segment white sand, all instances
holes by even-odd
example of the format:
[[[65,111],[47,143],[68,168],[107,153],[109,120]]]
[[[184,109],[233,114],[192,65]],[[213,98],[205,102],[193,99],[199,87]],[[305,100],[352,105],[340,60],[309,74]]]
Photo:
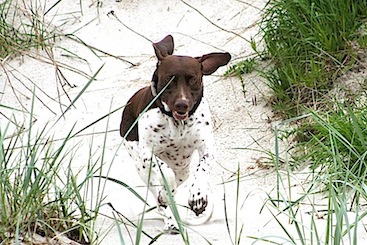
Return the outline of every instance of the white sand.
[[[67,38],[62,38],[56,42],[53,53],[57,61],[84,72],[91,76],[104,64],[97,78],[77,102],[51,130],[56,139],[65,137],[75,123],[75,132],[105,115],[110,111],[122,106],[137,89],[149,84],[156,61],[151,43],[125,27],[116,18],[136,32],[155,42],[160,40],[168,34],[172,34],[175,40],[175,54],[196,56],[216,51],[229,51],[232,55],[232,64],[253,52],[247,41],[256,34],[257,30],[254,24],[260,17],[258,8],[262,8],[266,1],[246,0],[252,6],[234,0],[190,1],[189,3],[199,10],[218,27],[212,24],[197,12],[180,1],[143,0],[101,1],[102,5],[97,8],[97,1],[83,1],[83,14],[80,13],[79,1],[71,0],[63,0],[46,17],[57,27],[67,19],[67,23],[59,29],[65,34],[72,33],[88,44],[115,56],[119,56],[138,65],[133,66],[118,59],[98,53],[99,58],[84,46]],[[233,177],[239,165],[242,176],[240,186],[238,223],[239,229],[243,225],[241,244],[249,244],[253,241],[250,237],[275,236],[286,237],[266,208],[261,212],[268,193],[272,191],[276,184],[274,171],[258,168],[257,162],[268,156],[263,151],[273,151],[274,147],[273,129],[278,122],[271,122],[272,114],[262,97],[268,93],[263,79],[255,74],[244,76],[246,92],[244,97],[240,81],[236,78],[226,78],[220,77],[230,66],[219,69],[214,75],[204,78],[205,88],[204,92],[210,104],[215,124],[215,136],[218,150],[217,155],[218,164],[213,166],[212,175],[215,207],[212,222],[201,226],[192,227],[188,229],[190,244],[206,244],[204,238],[213,244],[231,244],[231,239],[234,239],[235,217],[236,182],[226,183],[225,190],[231,238],[228,233],[225,220],[223,196],[224,188],[221,182]],[[55,67],[39,61],[45,53],[41,51],[34,55],[36,59],[25,56],[13,58],[5,67],[13,72],[28,88],[33,89],[31,81],[42,88],[51,98],[46,97],[38,88],[35,92],[51,110],[47,109],[38,99],[35,104],[34,128],[42,128],[47,122],[51,122],[60,117],[61,113],[58,99],[67,107],[70,103],[63,92],[58,96],[59,83],[55,78]],[[121,109],[109,118],[104,172],[134,187],[144,197],[146,188],[136,187],[142,185],[133,164],[120,146],[121,140],[118,130],[122,111]],[[109,182],[106,188],[106,202],[111,202],[117,210],[132,220],[138,219],[144,205],[127,190],[116,184]],[[86,165],[92,136],[86,135],[75,140],[79,143],[73,163],[76,170]],[[77,87],[72,88],[64,86],[72,101],[87,82],[87,78],[60,67],[68,82]],[[2,71],[0,103],[22,109],[12,90]],[[104,141],[102,132],[106,131],[107,120],[103,120],[83,133],[98,132],[93,140],[93,150],[98,152],[94,158],[97,158]],[[144,230],[153,237],[158,234],[163,227],[163,220],[150,220],[158,215],[150,213],[144,223]],[[11,77],[12,85],[24,94],[17,93],[22,104],[29,110],[32,95],[15,77]],[[157,244],[183,244],[181,236],[164,235],[158,239]],[[114,226],[102,244],[119,244],[119,236]],[[101,219],[97,229],[106,230],[114,221]],[[59,47],[76,54],[85,61],[64,56],[68,53]],[[123,227],[124,237],[126,244],[132,244],[125,228]],[[21,113],[16,113],[18,122],[29,118]],[[112,215],[112,210],[105,206],[101,210],[108,215]],[[305,217],[311,217],[304,212],[311,210],[304,207],[299,211]],[[129,231],[135,241],[135,228],[128,227]],[[2,113],[10,117],[11,111],[1,108]],[[0,114],[2,128],[7,123],[6,119]],[[144,236],[141,244],[147,244],[151,240]],[[284,225],[288,226],[288,220],[283,216]],[[181,202],[185,203],[185,197],[177,197]],[[239,33],[243,38],[239,37],[230,32]],[[154,206],[154,201],[150,196],[149,201]],[[51,0],[47,5],[46,9],[52,5]],[[292,232],[293,226],[289,225],[288,229]],[[107,14],[112,10],[115,15]],[[253,103],[255,97],[257,104]]]

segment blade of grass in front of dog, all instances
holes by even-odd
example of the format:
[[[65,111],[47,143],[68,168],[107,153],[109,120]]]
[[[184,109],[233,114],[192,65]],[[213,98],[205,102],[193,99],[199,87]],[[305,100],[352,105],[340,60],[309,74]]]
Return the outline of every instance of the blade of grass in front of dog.
[[[138,245],[140,244],[141,239],[141,235],[143,231],[143,226],[145,213],[146,207],[148,205],[144,204],[143,209],[143,213],[142,211],[141,217],[137,225],[136,241],[135,244]],[[152,168],[152,162],[151,160],[149,166],[148,178],[147,182],[148,184],[146,191],[145,201],[146,200],[148,199],[149,191],[150,193],[149,187],[151,178]]]
[[[125,139],[136,125],[141,117],[155,102],[159,97],[168,87],[175,78],[175,76],[172,76],[172,77],[168,82],[163,88],[153,99],[140,114],[138,117],[131,126],[123,137]]]
[[[230,227],[229,222],[227,207],[226,192],[225,186],[225,182],[222,177],[223,193],[223,197],[224,209],[225,221],[228,234],[230,238],[232,244],[234,244],[233,240],[232,239]]]
[[[56,124],[63,116],[64,118],[65,113],[72,107],[81,96],[95,79],[98,74],[104,66],[104,63],[90,79],[78,94],[66,109],[62,114],[57,120],[55,123]]]
[[[125,183],[121,181],[111,177],[105,176],[94,176],[92,177],[99,178],[103,178],[107,180],[111,181],[124,187],[130,191],[139,199],[146,205],[149,206],[149,205],[145,200],[145,199],[138,194],[134,189]]]
[[[171,210],[178,225],[179,231],[181,236],[183,240],[186,245],[189,245],[189,239],[187,231],[185,230],[177,208],[176,204],[166,178],[165,175],[164,175],[160,165],[158,164],[161,175],[163,180],[164,186],[166,189],[166,191],[168,194],[170,205],[169,203],[169,208],[171,208]]]
[[[121,229],[120,225],[115,214],[116,213],[113,213],[113,217],[115,222],[119,237],[120,243],[121,245],[125,245],[125,243]]]

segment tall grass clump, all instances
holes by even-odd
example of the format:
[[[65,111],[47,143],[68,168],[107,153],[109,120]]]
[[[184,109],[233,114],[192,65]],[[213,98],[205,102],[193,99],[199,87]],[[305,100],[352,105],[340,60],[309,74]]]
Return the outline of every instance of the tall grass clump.
[[[263,74],[266,78],[273,93],[271,102],[275,110],[287,117],[293,117],[302,113],[303,107],[316,108],[325,102],[322,97],[329,90],[336,78],[352,67],[358,60],[358,51],[366,47],[366,26],[367,0],[345,0],[323,1],[299,0],[271,0],[266,7],[260,25],[260,34],[263,38],[264,52],[272,61],[272,67]]]
[[[17,124],[10,124],[17,121],[14,116],[5,128],[0,128],[0,241],[7,244],[23,242],[29,244],[62,240],[66,237],[80,244],[88,244],[99,240],[94,228],[99,209],[103,200],[103,192],[99,192],[95,196],[92,180],[94,175],[101,172],[103,165],[103,156],[97,156],[97,161],[93,160],[96,154],[91,148],[83,169],[73,171],[73,160],[79,147],[78,143],[71,141],[76,135],[72,133],[73,129],[66,134],[64,139],[54,140],[50,133],[51,126],[46,125],[42,128],[34,129],[32,120],[33,108],[29,115],[31,119],[27,125]],[[103,179],[97,179],[97,185],[101,187]],[[36,239],[37,235],[45,240],[40,241]]]
[[[88,222],[93,219],[93,213],[87,212],[77,197],[81,194],[81,190],[76,181],[76,176],[69,173],[68,177],[65,181],[63,178],[62,164],[66,157],[72,157],[72,151],[66,148],[68,137],[56,148],[46,141],[51,139],[46,139],[43,130],[34,139],[28,138],[19,129],[15,135],[9,136],[6,129],[0,131],[0,241],[7,243],[11,243],[11,241],[24,241],[31,244],[35,234],[45,237],[53,238],[63,234],[72,239],[79,242],[84,243],[89,240],[85,235],[91,233],[88,230]],[[85,222],[78,222],[81,217]]]
[[[304,176],[292,172],[289,168],[291,158],[286,158],[286,165],[287,171],[283,171],[280,160],[278,145],[276,145],[275,158],[277,181],[274,193],[269,194],[269,199],[266,206],[284,233],[284,236],[255,238],[259,241],[267,240],[276,241],[280,238],[290,244],[357,244],[362,241],[364,234],[360,233],[365,231],[362,219],[366,217],[367,211],[364,207],[367,199],[366,191],[367,183],[367,166],[366,162],[367,148],[367,127],[366,107],[352,108],[347,105],[339,105],[337,110],[333,113],[317,112],[312,112],[304,116],[314,123],[308,141],[301,144],[297,144],[293,150],[297,149],[297,162],[305,162],[310,166],[310,170],[302,172]],[[281,137],[280,131],[276,129],[275,141],[278,142]],[[289,121],[280,126],[288,125]]]
[[[25,1],[6,0],[0,2],[0,59],[5,59],[11,55],[18,54],[33,48],[41,48],[47,46],[49,41],[53,42],[56,34],[49,24],[45,23],[44,18],[44,14],[36,7],[33,4],[37,5],[37,3],[32,3]]]
[[[366,107],[356,108],[352,108],[349,106],[341,106],[339,105],[335,112],[329,113],[311,113],[311,117],[313,122],[309,140],[304,143],[298,145],[298,148],[306,149],[306,152],[302,151],[298,155],[299,159],[305,160],[310,163],[310,168],[321,173],[323,175],[332,175],[336,187],[341,183],[346,182],[354,186],[361,188],[367,184],[367,111]]]

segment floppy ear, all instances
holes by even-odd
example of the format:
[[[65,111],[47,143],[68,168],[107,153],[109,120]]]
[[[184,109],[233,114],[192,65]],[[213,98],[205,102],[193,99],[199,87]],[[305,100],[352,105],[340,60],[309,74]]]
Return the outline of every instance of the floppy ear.
[[[153,43],[153,46],[157,57],[159,61],[160,60],[165,59],[163,58],[169,55],[172,55],[174,48],[173,36],[169,35],[167,36],[159,42],[155,43]]]
[[[228,53],[212,53],[204,55],[202,57],[198,57],[196,58],[202,65],[202,71],[203,75],[209,75],[216,71],[219,67],[226,65],[230,60],[231,59],[231,55]]]

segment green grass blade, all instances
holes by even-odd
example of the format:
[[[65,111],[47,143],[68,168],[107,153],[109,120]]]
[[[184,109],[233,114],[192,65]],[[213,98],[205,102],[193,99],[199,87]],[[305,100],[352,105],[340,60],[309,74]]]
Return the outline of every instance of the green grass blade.
[[[121,181],[111,177],[105,176],[94,176],[92,177],[99,178],[103,178],[107,180],[111,181],[124,187],[130,191],[139,199],[146,205],[149,206],[149,205],[145,200],[145,199],[138,194],[134,189],[125,183]]]
[[[55,124],[62,118],[63,118],[65,114],[70,108],[74,106],[74,105],[86,90],[90,85],[96,78],[96,77],[101,70],[104,66],[104,63],[91,78],[82,89],[70,104],[58,119]]]

